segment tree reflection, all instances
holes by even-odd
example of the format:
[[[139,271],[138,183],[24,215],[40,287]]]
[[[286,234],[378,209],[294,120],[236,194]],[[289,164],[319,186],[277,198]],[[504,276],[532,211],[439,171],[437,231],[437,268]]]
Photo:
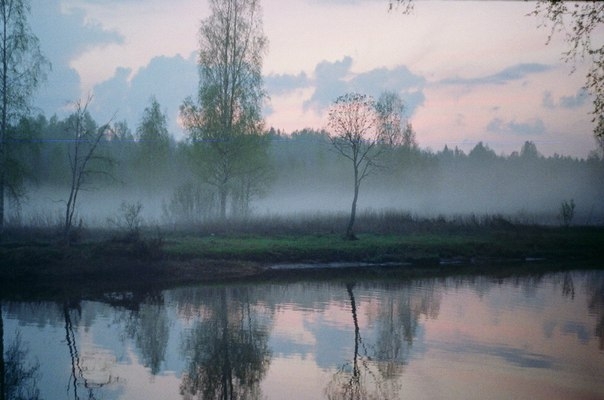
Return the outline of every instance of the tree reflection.
[[[164,305],[163,295],[159,292],[154,294],[148,294],[146,300],[140,303],[136,303],[136,307],[132,311],[131,317],[126,326],[126,331],[128,335],[135,340],[136,345],[140,350],[144,367],[150,368],[151,374],[156,375],[160,370],[161,364],[164,360],[168,341],[170,324],[166,309]]]
[[[590,312],[598,316],[598,321],[595,328],[595,334],[599,339],[599,349],[604,351],[604,274],[599,273],[592,276],[587,279],[587,291],[589,300],[588,304],[588,308]]]
[[[357,306],[353,290],[355,283],[350,283],[345,286],[349,296],[351,312],[354,325],[354,348],[352,361],[343,365],[335,374],[325,390],[328,400],[345,399],[353,400],[370,399],[385,399],[396,398],[397,391],[394,386],[390,386],[390,390],[387,390],[384,377],[375,369],[362,338],[358,321]]]
[[[332,378],[325,391],[329,399],[398,399],[401,388],[398,380],[409,357],[417,333],[420,315],[436,318],[440,307],[440,300],[433,285],[426,285],[419,293],[406,288],[397,287],[385,293],[374,315],[375,333],[374,342],[368,342],[362,337],[358,319],[358,308],[353,291],[355,284],[346,284],[354,326],[354,348],[352,360],[341,367]]]
[[[208,291],[205,316],[197,322],[183,346],[184,355],[189,358],[189,363],[181,384],[181,394],[187,399],[196,397],[200,399],[261,399],[260,384],[270,364],[270,353],[268,347],[268,333],[250,303],[249,299],[242,300],[235,298],[239,293],[232,293],[224,287]]]
[[[72,390],[74,399],[80,399],[79,388],[84,387],[87,399],[96,399],[94,389],[102,387],[112,382],[112,378],[109,374],[104,380],[94,379],[90,379],[87,375],[88,369],[83,364],[77,344],[77,338],[74,326],[78,326],[78,322],[81,317],[82,313],[80,300],[68,300],[63,303],[63,309],[65,336],[65,341],[68,348],[70,359],[70,374],[67,389],[68,396]]]
[[[564,274],[563,281],[562,291],[563,289],[563,295],[572,299],[574,299],[575,295],[575,292],[574,281],[571,273],[567,272]]]
[[[412,291],[408,287],[400,288],[384,295],[384,299],[380,304],[376,319],[377,335],[374,358],[382,375],[387,379],[395,378],[401,375],[412,348],[419,324],[419,320],[422,315],[432,318],[437,318],[440,307],[440,292],[434,288],[435,281],[424,282],[420,291]]]
[[[39,363],[37,362],[27,365],[26,361],[29,351],[22,341],[20,333],[17,332],[14,340],[7,349],[2,358],[3,369],[2,384],[2,391],[0,394],[0,399],[13,400],[34,400],[39,398],[39,390],[37,386],[37,382],[39,375]],[[2,316],[0,310],[0,320]],[[2,327],[0,322],[0,328]],[[0,335],[2,330],[0,329]]]

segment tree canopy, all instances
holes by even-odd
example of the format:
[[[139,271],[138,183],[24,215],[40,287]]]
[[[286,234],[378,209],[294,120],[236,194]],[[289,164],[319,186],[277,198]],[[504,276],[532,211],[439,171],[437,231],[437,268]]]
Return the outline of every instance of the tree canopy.
[[[6,188],[9,188],[8,194],[15,198],[20,194],[19,187],[22,168],[11,155],[10,142],[10,126],[17,124],[22,117],[28,114],[31,106],[32,97],[42,81],[46,78],[46,72],[50,65],[40,50],[38,38],[34,35],[29,26],[27,20],[30,9],[28,0],[0,0],[0,151],[0,238],[3,232]]]
[[[256,169],[254,165],[255,158],[245,157],[250,153],[248,145],[251,142],[242,135],[261,135],[263,121],[261,111],[262,101],[265,96],[262,78],[262,64],[267,45],[267,40],[263,32],[260,4],[258,0],[212,0],[210,3],[211,15],[202,21],[200,30],[199,73],[199,87],[197,103],[188,98],[181,107],[181,117],[192,141],[196,144],[196,155],[202,178],[218,190],[221,218],[226,218],[227,202],[233,194],[235,185],[240,178]]]

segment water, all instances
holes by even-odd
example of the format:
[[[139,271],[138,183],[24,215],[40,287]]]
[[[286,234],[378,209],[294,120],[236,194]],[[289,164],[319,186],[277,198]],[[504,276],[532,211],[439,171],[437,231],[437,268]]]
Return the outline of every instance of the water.
[[[425,399],[587,399],[604,398],[604,271],[575,271],[500,279],[482,276],[379,281],[321,282],[308,282],[184,287],[151,293],[107,293],[100,299],[44,302],[2,302],[6,370],[26,372],[17,389],[27,398],[64,399],[84,398],[111,399],[261,399],[391,399],[406,398]]]

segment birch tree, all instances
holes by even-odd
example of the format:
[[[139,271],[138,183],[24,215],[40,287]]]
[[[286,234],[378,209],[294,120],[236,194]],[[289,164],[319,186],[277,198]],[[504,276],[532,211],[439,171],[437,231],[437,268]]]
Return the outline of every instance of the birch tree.
[[[34,35],[29,26],[27,20],[30,9],[28,0],[0,0],[0,168],[0,239],[4,229],[5,199],[7,195],[16,197],[19,193],[11,176],[15,176],[14,171],[21,168],[10,159],[10,127],[18,122],[20,118],[28,113],[31,106],[31,102],[36,90],[44,79],[50,65],[39,49],[39,39]]]
[[[226,219],[227,203],[237,179],[250,171],[249,161],[245,157],[250,141],[244,139],[243,135],[260,135],[263,123],[261,112],[262,101],[265,96],[262,79],[262,61],[267,48],[267,40],[263,32],[260,4],[258,0],[210,0],[211,15],[201,23],[200,34],[200,49],[198,61],[200,79],[197,103],[189,97],[181,107],[181,117],[194,145],[202,179],[217,189],[221,218]]]

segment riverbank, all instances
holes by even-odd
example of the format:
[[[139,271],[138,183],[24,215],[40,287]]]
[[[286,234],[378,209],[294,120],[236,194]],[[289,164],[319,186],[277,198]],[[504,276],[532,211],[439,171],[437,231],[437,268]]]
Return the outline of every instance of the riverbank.
[[[159,236],[101,239],[83,241],[68,247],[51,241],[33,241],[7,242],[0,245],[0,290],[16,293],[23,290],[58,290],[65,291],[92,288],[127,288],[136,285],[171,285],[198,282],[212,282],[237,279],[271,279],[284,275],[311,276],[320,273],[339,274],[353,269],[406,272],[445,270],[449,272],[470,268],[477,271],[493,271],[505,265],[531,269],[543,263],[551,263],[580,266],[586,263],[599,268],[604,258],[604,228],[598,227],[532,227],[517,229],[484,229],[477,231],[395,234],[360,234],[357,240],[346,240],[336,234],[262,235],[255,234],[193,235],[177,234]]]

